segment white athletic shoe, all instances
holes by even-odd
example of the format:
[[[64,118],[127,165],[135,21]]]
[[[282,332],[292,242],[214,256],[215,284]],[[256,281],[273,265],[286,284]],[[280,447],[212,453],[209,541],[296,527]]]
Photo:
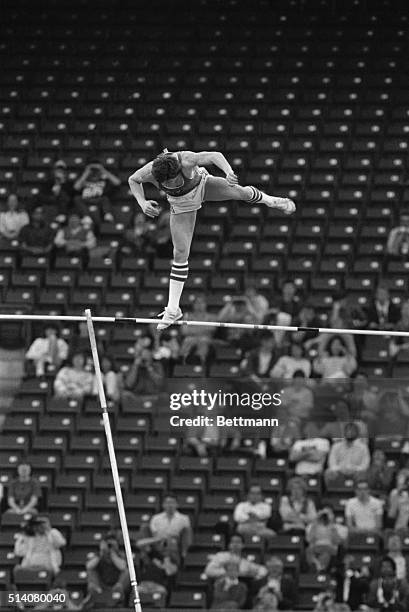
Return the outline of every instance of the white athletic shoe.
[[[265,204],[270,208],[274,208],[283,212],[284,214],[289,215],[293,214],[296,210],[296,205],[292,200],[288,198],[284,198],[273,196],[268,195],[262,192],[261,192],[263,197],[261,202]]]
[[[178,320],[182,318],[183,314],[180,308],[174,313],[170,312],[166,306],[165,310],[157,316],[163,316],[157,327],[158,330],[163,330],[170,326]]]

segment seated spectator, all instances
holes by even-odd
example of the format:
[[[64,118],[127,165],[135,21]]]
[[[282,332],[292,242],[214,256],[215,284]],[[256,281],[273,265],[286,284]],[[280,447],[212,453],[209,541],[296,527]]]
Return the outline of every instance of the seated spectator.
[[[367,473],[367,477],[369,488],[376,493],[385,497],[391,488],[394,476],[394,469],[387,464],[385,453],[381,449],[376,449],[373,453],[370,465]]]
[[[377,391],[370,386],[368,376],[364,371],[358,370],[352,379],[352,391],[346,396],[350,405],[351,412],[356,418],[365,420],[364,421],[370,425],[377,419],[378,402],[378,396]]]
[[[194,425],[185,428],[184,433],[184,439],[186,443],[187,450],[200,457],[215,456],[223,450],[236,450],[240,447],[241,441],[240,429],[238,427],[228,426],[221,428],[214,424],[206,425]],[[198,406],[191,415],[192,417],[203,416],[208,416],[208,407]],[[217,415],[223,415],[223,407],[216,407]]]
[[[74,184],[74,190],[80,194],[74,197],[74,208],[76,213],[87,221],[91,220],[98,227],[102,221],[110,222],[114,222],[113,211],[110,196],[114,188],[120,186],[120,180],[110,172],[99,161],[93,160],[85,167],[84,171]]]
[[[285,418],[281,424],[279,419],[279,427],[275,427],[273,431],[273,435],[271,436],[270,443],[273,455],[282,455],[287,456],[296,441],[302,438],[300,423],[300,420],[295,418]]]
[[[323,380],[337,378],[349,378],[357,368],[357,362],[354,355],[350,351],[341,336],[331,336],[329,341],[320,344],[319,349],[319,355],[315,360],[313,365],[316,373],[321,375]]]
[[[400,536],[396,533],[392,533],[387,537],[385,554],[395,562],[396,570],[396,576],[398,580],[403,580],[407,581],[409,573],[409,568],[408,564],[407,559],[402,553],[402,541]]]
[[[279,511],[283,524],[283,530],[287,532],[289,531],[304,532],[307,527],[316,517],[316,510],[315,505],[312,499],[308,498],[306,494],[307,486],[304,480],[301,477],[297,476],[290,479],[287,486],[288,495],[283,495],[280,500]]]
[[[336,479],[339,475],[351,477],[358,477],[364,475],[368,469],[370,464],[370,455],[367,443],[359,438],[359,429],[355,423],[346,423],[344,430],[344,439],[334,443],[331,448],[328,460],[328,467],[325,476],[327,482]]]
[[[320,327],[321,323],[312,304],[307,301],[302,307],[294,323],[295,326],[303,328],[311,328],[307,331],[299,331],[292,335],[294,341],[302,344],[306,351],[310,350],[318,341],[319,336],[319,332],[314,330]]]
[[[230,560],[225,563],[225,575],[216,579],[213,587],[212,610],[235,610],[243,608],[247,598],[248,589],[244,582],[239,581],[239,562]]]
[[[94,375],[85,369],[86,361],[85,356],[82,352],[78,352],[72,354],[69,364],[59,370],[54,381],[54,390],[56,397],[67,398],[81,398],[88,394],[92,394],[94,385]]]
[[[357,480],[355,488],[355,497],[348,499],[345,508],[345,516],[348,529],[350,534],[358,532],[369,532],[376,533],[381,531],[383,524],[383,502],[379,499],[371,495],[367,480],[362,478]]]
[[[345,296],[340,299],[334,301],[329,319],[330,327],[336,329],[352,329],[361,328],[366,325],[367,321],[364,312],[357,303],[356,301],[352,301],[349,297]],[[343,333],[342,337],[349,351],[352,355],[356,356],[357,352],[355,341],[355,337],[353,334]],[[321,334],[320,338],[328,341],[336,334]]]
[[[369,589],[370,577],[370,569],[368,565],[362,564],[361,560],[356,560],[354,556],[348,553],[344,557],[341,563],[336,566],[332,574],[335,580],[335,601],[340,604],[347,604],[351,610],[358,610],[364,604]]]
[[[234,513],[234,520],[237,524],[237,532],[245,536],[251,536],[256,535],[267,540],[271,541],[275,534],[273,530],[267,527],[267,521],[271,518],[272,510],[271,505],[263,500],[262,491],[260,485],[252,485],[249,490],[247,500],[243,502],[239,502],[235,508]]]
[[[177,500],[176,496],[169,494],[164,497],[163,504],[163,512],[154,515],[151,519],[149,525],[150,535],[158,539],[165,540],[169,547],[174,544],[177,544],[177,549],[182,558],[185,558],[192,541],[192,530],[190,520],[187,514],[179,513]]]
[[[367,601],[368,606],[381,612],[393,611],[394,612],[406,612],[409,608],[409,593],[406,581],[399,580],[396,576],[396,565],[393,559],[387,556],[382,559],[379,576],[371,581],[368,594]]]
[[[222,309],[220,310],[216,319],[221,322],[246,323],[252,323],[256,319],[257,314],[250,302],[245,296],[234,296],[228,300]],[[253,332],[251,335],[244,330],[239,328],[227,328],[219,330],[218,337],[223,340],[244,351],[252,349],[256,344],[256,338]]]
[[[302,345],[292,341],[289,351],[289,355],[285,355],[281,356],[271,370],[270,375],[273,378],[280,378],[289,379],[293,378],[295,372],[302,371],[307,379],[311,376],[311,363],[305,356],[305,351]]]
[[[257,293],[256,283],[254,279],[247,277],[245,279],[245,287],[244,296],[248,301],[249,305],[255,313],[254,323],[262,323],[269,308],[269,303],[265,296],[258,292]]]
[[[16,194],[9,194],[6,205],[6,210],[1,212],[0,213],[0,246],[6,247],[10,245],[13,240],[17,240],[21,231],[24,226],[29,224],[29,217],[26,211],[21,209],[20,207],[18,198]]]
[[[409,403],[403,392],[402,388],[398,386],[398,390],[387,390],[380,392],[379,399],[379,409],[376,421],[372,427],[372,432],[374,437],[387,436],[394,436],[407,438],[409,434]]]
[[[32,361],[34,365],[36,376],[43,376],[46,372],[47,368],[51,366],[55,371],[59,368],[63,361],[67,360],[69,348],[65,340],[59,337],[59,327],[51,322],[44,325],[44,333],[43,337],[36,338],[30,346],[25,356],[27,360]]]
[[[326,507],[319,511],[314,521],[307,526],[306,533],[306,538],[308,542],[307,555],[307,559],[310,567],[318,572],[326,572],[330,565],[331,560],[336,556],[341,539],[335,521],[335,517],[331,508]]]
[[[290,462],[295,463],[295,473],[300,476],[305,475],[312,475],[322,473],[326,459],[330,449],[330,445],[329,440],[325,438],[316,437],[296,440],[290,450],[289,457]]]
[[[389,496],[388,505],[388,511],[387,515],[389,520],[393,522],[393,527],[396,531],[407,530],[409,525],[409,479],[407,476],[403,481],[398,478],[397,487],[392,490]]]
[[[118,541],[113,533],[108,532],[106,536],[100,543],[100,549],[98,554],[93,554],[86,563],[87,577],[87,596],[84,602],[84,608],[89,610],[92,606],[99,607],[120,607],[127,601],[130,584],[129,572],[127,568],[126,560],[120,550]]]
[[[23,226],[19,234],[18,238],[23,254],[34,255],[48,255],[52,251],[54,238],[54,232],[46,222],[44,218],[43,208],[40,206],[35,206],[32,210],[29,223]]]
[[[252,608],[252,612],[275,612],[280,609],[278,608],[279,602],[278,597],[271,591],[269,590],[264,592],[262,596],[261,596],[256,599],[255,606]]]
[[[124,256],[130,256],[145,255],[153,250],[155,252],[153,243],[151,245],[151,237],[153,232],[156,227],[151,218],[148,217],[141,211],[135,214],[129,227],[125,230],[123,242],[121,246],[121,251]]]
[[[118,372],[113,360],[109,355],[104,354],[101,359],[101,370],[105,392],[107,398],[115,402],[119,401],[123,385],[122,374]],[[92,394],[94,395],[98,395],[97,378],[94,375],[93,389]]]
[[[73,193],[73,182],[69,180],[66,163],[62,160],[55,161],[55,163],[46,180],[40,185],[39,192],[35,199],[35,205],[39,205],[43,207],[46,220],[49,223],[55,219],[61,223],[65,222],[70,210]]]
[[[243,545],[244,547],[243,537],[239,534],[234,534],[230,539],[228,550],[215,553],[210,559],[204,571],[205,574],[208,578],[215,579],[226,575],[226,562],[237,562],[239,565],[239,576],[242,578],[251,578],[255,580],[261,580],[267,573],[267,568],[249,560],[243,556]]]
[[[270,300],[271,305],[264,320],[264,323],[268,324],[275,320],[276,313],[283,312],[289,314],[293,318],[297,316],[302,305],[300,297],[297,293],[296,286],[292,280],[285,280],[282,285],[281,289],[281,293],[278,297],[275,291]]]
[[[148,544],[148,539],[137,542],[138,552],[136,560],[136,566],[138,585],[138,590],[141,595],[150,595],[159,594],[163,602],[164,602],[174,582],[174,579],[177,573],[179,560],[177,551],[172,551],[166,546],[159,546],[157,541]],[[133,592],[129,598],[133,600]]]
[[[377,288],[374,297],[367,308],[367,317],[369,329],[384,330],[393,330],[400,318],[400,308],[394,304],[390,298],[389,289],[380,283]]]
[[[77,255],[82,257],[83,261],[87,262],[93,250],[96,246],[96,238],[91,228],[83,224],[77,214],[73,214],[69,216],[67,225],[58,230],[54,240],[55,246],[67,255]]]
[[[396,258],[404,259],[408,259],[409,249],[409,214],[406,212],[401,212],[399,220],[399,225],[391,229],[388,238],[386,248],[388,254]]]
[[[160,359],[153,359],[152,341],[150,346],[144,346],[140,343],[136,343],[133,362],[125,379],[124,386],[123,397],[129,397],[147,394],[154,394],[159,392],[163,389],[165,382],[165,371]]]
[[[56,575],[60,572],[62,561],[62,555],[60,549],[66,545],[66,541],[60,531],[51,527],[50,521],[48,517],[34,516],[24,523],[22,531],[16,535],[14,553],[18,557],[22,557],[21,561],[15,568],[15,573],[18,569],[39,570],[46,570]]]
[[[342,399],[340,399],[330,406],[329,413],[331,416],[335,417],[336,421],[330,421],[325,423],[322,428],[318,429],[320,437],[328,438],[334,441],[344,438],[345,425],[351,422],[351,411],[348,403]],[[358,434],[359,438],[368,438],[368,429],[366,423],[361,420],[354,420],[352,421],[358,429]],[[316,436],[315,424],[308,424],[304,431],[306,435],[314,435],[310,432],[314,431]]]
[[[203,365],[207,363],[207,361],[214,333],[213,327],[197,326],[183,326],[181,329],[181,335],[183,339],[180,351],[182,358],[188,363],[197,360]],[[205,298],[202,294],[201,296],[196,297],[192,305],[192,311],[185,314],[185,320],[204,321],[202,322],[211,321],[213,317],[207,310],[207,303]]]
[[[55,611],[59,610],[78,611],[83,609],[82,603],[77,605],[73,600],[65,582],[58,576],[53,582],[52,586],[48,594],[47,601],[39,604],[34,607],[34,610],[50,610]]]
[[[409,343],[403,335],[398,337],[391,337],[389,343],[389,355],[392,359],[394,364],[400,352],[409,350]],[[400,320],[396,324],[395,329],[401,331],[409,331],[409,300],[405,300],[401,306]]]
[[[265,602],[268,598],[268,594],[272,593],[278,598],[278,605],[277,609],[282,610],[291,610],[295,607],[297,592],[297,587],[295,582],[291,575],[283,573],[284,566],[282,560],[278,557],[274,555],[269,555],[264,562],[268,572],[261,582],[261,586],[256,596],[256,602]]]
[[[314,405],[314,397],[311,389],[307,386],[304,372],[301,370],[296,370],[293,375],[291,384],[285,387],[281,393],[281,409],[286,418],[298,419],[301,422],[308,420]]]
[[[244,374],[256,383],[260,383],[262,379],[267,377],[277,358],[278,353],[276,348],[273,334],[267,330],[260,331],[259,340],[259,345],[247,353],[240,366]]]
[[[30,514],[36,514],[38,501],[41,495],[41,490],[39,482],[35,478],[31,476],[31,465],[22,459],[17,468],[17,478],[11,482],[8,488],[8,512],[14,513],[19,515]]]

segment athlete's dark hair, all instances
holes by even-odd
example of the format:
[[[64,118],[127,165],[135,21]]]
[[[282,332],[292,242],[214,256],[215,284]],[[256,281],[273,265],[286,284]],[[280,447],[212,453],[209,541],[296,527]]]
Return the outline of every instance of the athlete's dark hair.
[[[152,174],[156,180],[160,183],[162,183],[170,179],[175,178],[180,170],[180,165],[179,161],[173,154],[169,153],[162,153],[153,161],[152,168]]]

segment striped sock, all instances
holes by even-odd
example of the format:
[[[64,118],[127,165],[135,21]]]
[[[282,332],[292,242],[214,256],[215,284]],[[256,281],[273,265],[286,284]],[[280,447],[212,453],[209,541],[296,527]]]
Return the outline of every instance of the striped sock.
[[[261,201],[263,196],[260,190],[255,187],[251,186],[249,186],[249,190],[250,189],[252,193],[251,197],[247,201],[248,203],[253,204],[257,203]]]
[[[188,261],[182,264],[173,262],[171,269],[169,287],[169,299],[167,307],[172,313],[176,312],[179,307],[179,304],[185,281],[187,280],[189,268],[188,267]]]

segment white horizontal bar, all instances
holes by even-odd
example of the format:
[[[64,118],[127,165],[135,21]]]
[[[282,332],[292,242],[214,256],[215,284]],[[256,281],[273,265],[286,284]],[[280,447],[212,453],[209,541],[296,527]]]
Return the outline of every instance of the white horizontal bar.
[[[301,332],[312,332],[342,335],[342,334],[397,337],[409,337],[409,331],[402,331],[396,330],[390,331],[363,329],[347,329],[286,326],[261,324],[241,323],[224,322],[216,321],[211,322],[205,321],[178,320],[172,325],[185,326],[197,326],[221,328],[232,328],[275,331]],[[42,315],[8,314],[0,314],[0,320],[19,321],[40,321],[44,322],[49,321],[74,322],[83,322],[87,321],[85,316],[77,315],[73,316],[63,315]],[[91,319],[96,323],[123,323],[146,324],[156,324],[161,320],[157,318],[111,317],[96,316]]]

